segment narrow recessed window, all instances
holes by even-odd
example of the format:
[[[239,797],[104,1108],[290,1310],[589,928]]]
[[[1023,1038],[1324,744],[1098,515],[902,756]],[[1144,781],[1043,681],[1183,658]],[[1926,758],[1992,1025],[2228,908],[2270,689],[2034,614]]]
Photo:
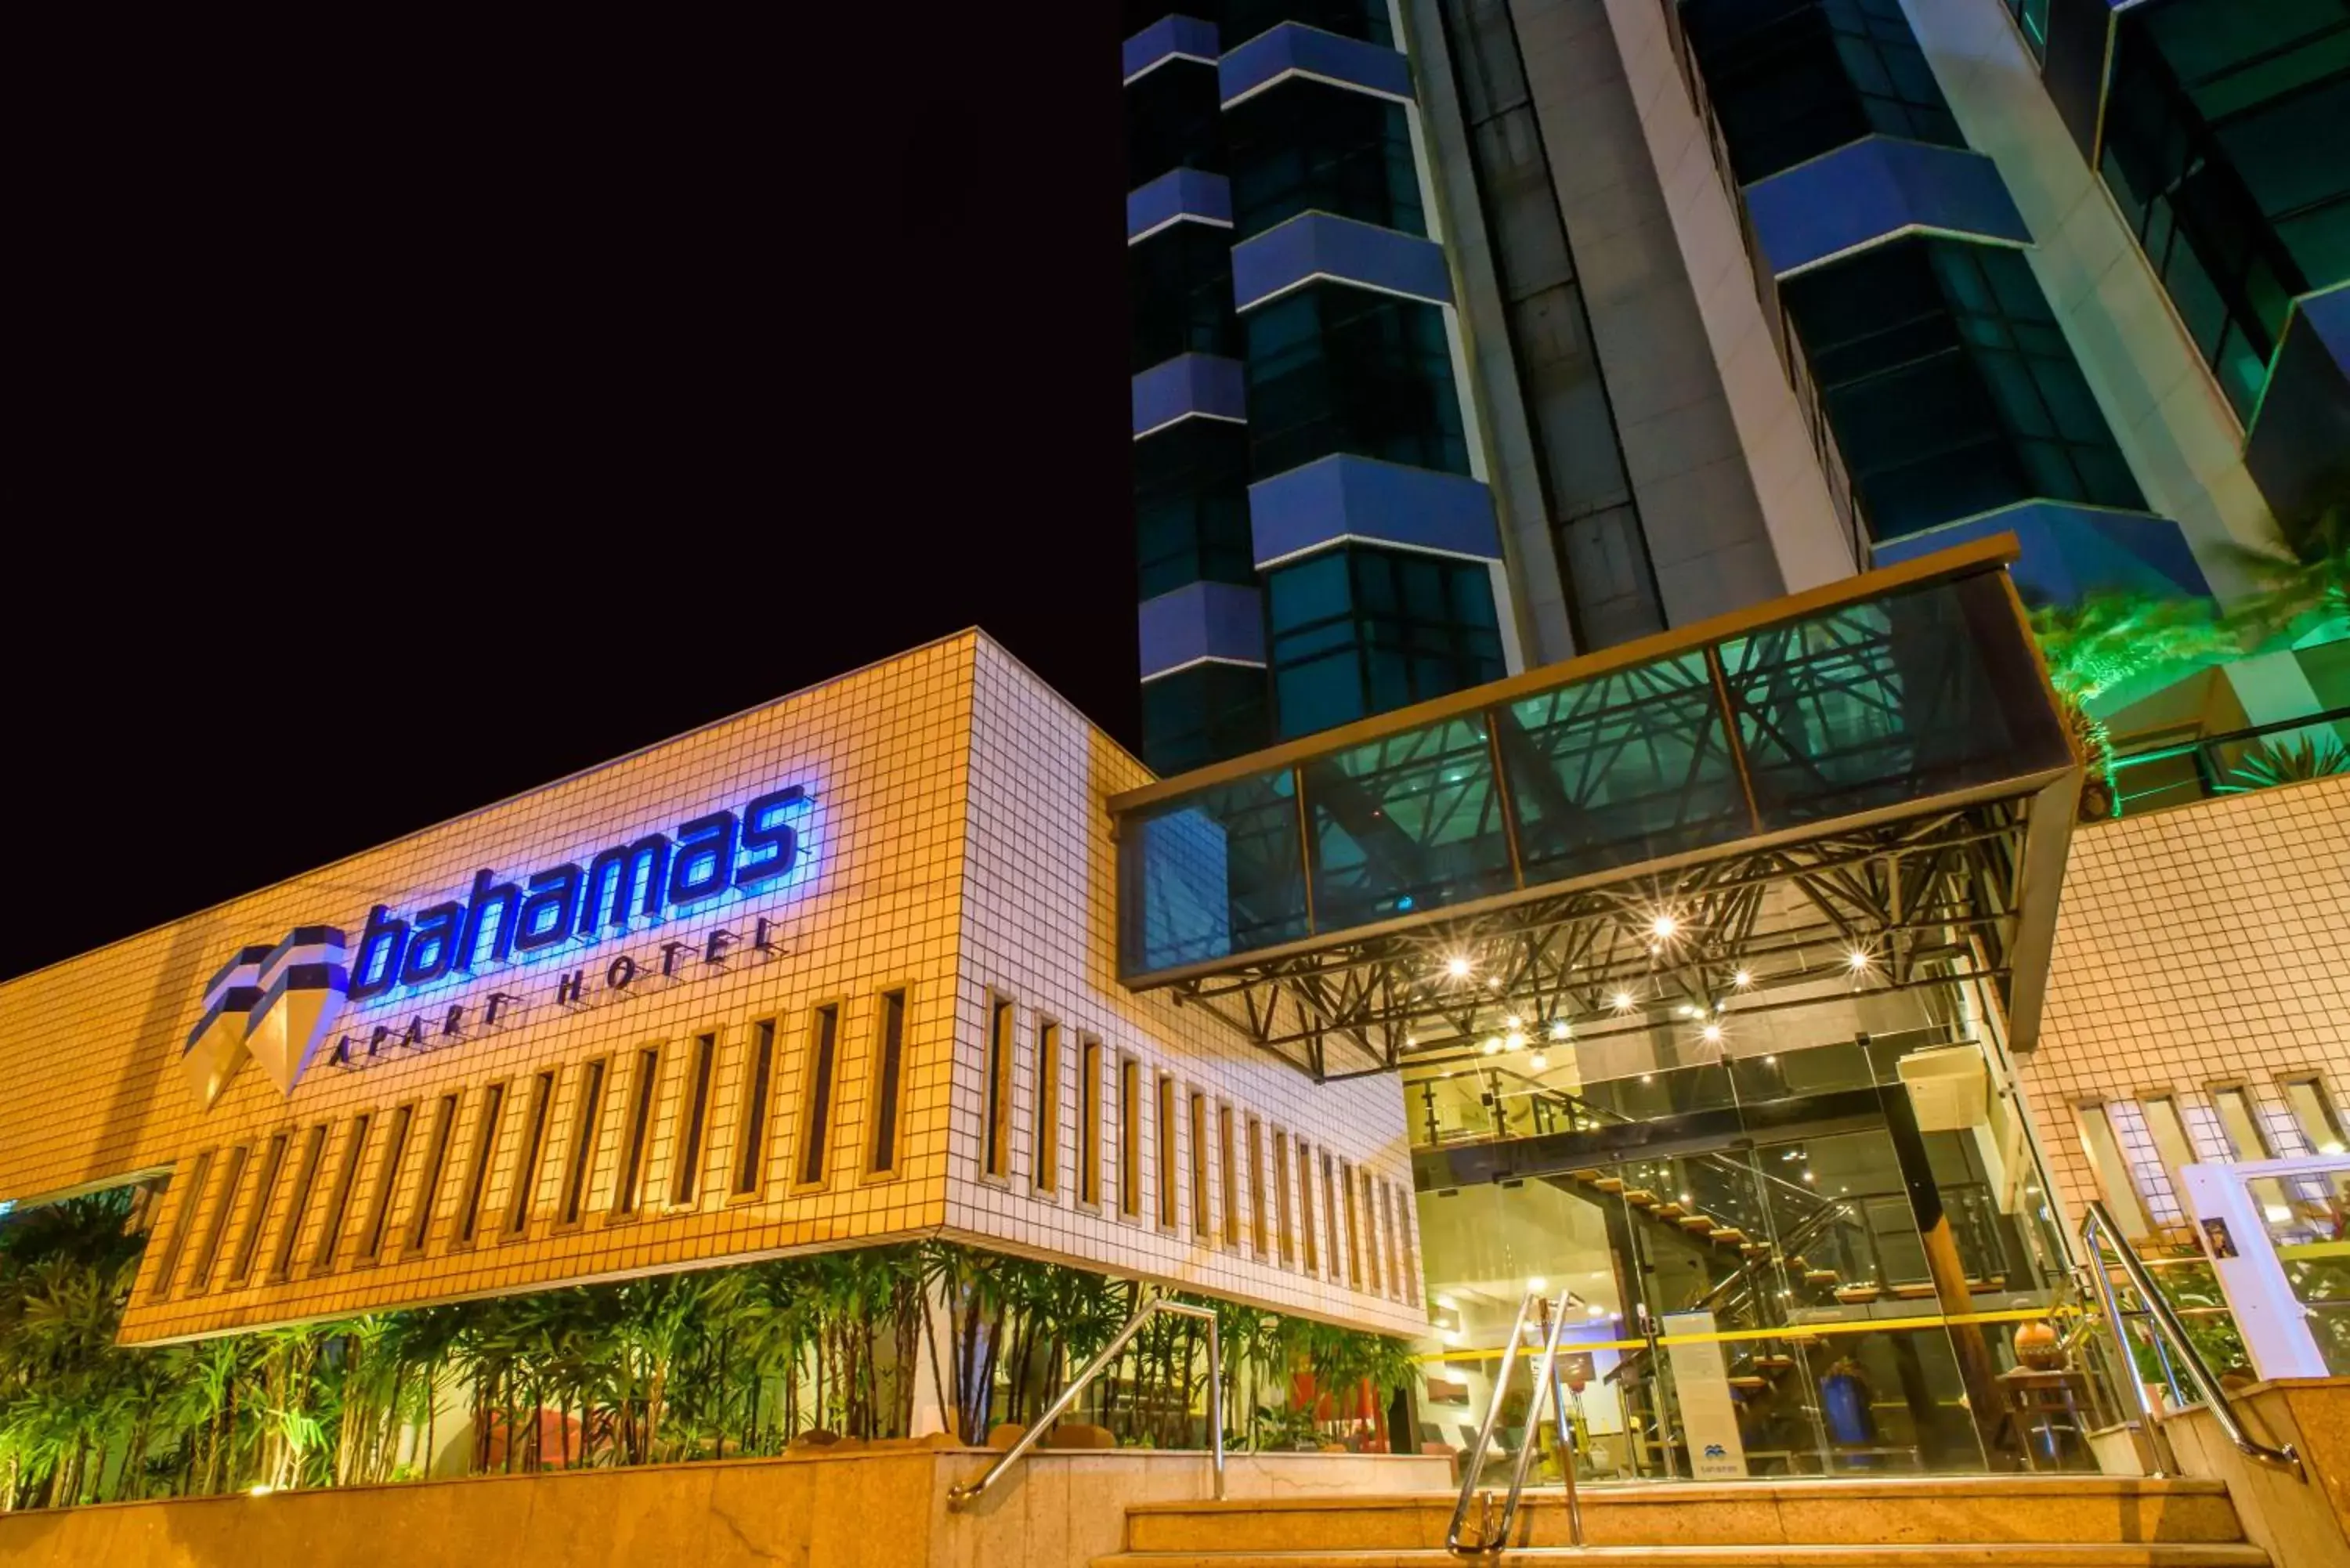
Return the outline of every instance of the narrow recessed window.
[[[1247,1153],[1251,1202],[1251,1239],[1253,1254],[1261,1261],[1268,1256],[1268,1230],[1265,1208],[1265,1177],[1262,1124],[1258,1117],[1251,1115],[1246,1121]]]
[[[816,1008],[812,1020],[806,1072],[806,1113],[800,1135],[796,1170],[798,1184],[806,1188],[820,1185],[824,1179],[837,1044],[838,1005],[828,1004]]]
[[[469,1246],[477,1237],[500,1129],[507,1085],[499,1082],[486,1087],[474,1130],[474,1140],[457,1219],[455,1243]]]
[[[1009,1175],[1014,1012],[1012,1000],[997,996],[993,1002],[986,1049],[983,1108],[982,1175],[1002,1179]]]
[[[421,1251],[427,1244],[450,1150],[452,1147],[460,1097],[452,1093],[442,1096],[438,1104],[414,1210],[405,1242],[407,1251]]]
[[[1119,1182],[1118,1202],[1121,1214],[1139,1219],[1142,1213],[1140,1138],[1141,1124],[1139,1062],[1127,1056],[1119,1061],[1118,1142]]]
[[[558,1223],[567,1226],[581,1223],[602,1121],[602,1098],[608,1069],[608,1060],[599,1058],[588,1063],[583,1069],[565,1177]]]
[[[879,1000],[873,1095],[872,1135],[868,1153],[868,1172],[876,1175],[894,1172],[898,1167],[899,1119],[902,1091],[906,993],[901,991],[882,992]]]
[[[159,1302],[169,1297],[186,1236],[195,1222],[213,1162],[213,1153],[208,1149],[195,1158],[187,1175],[172,1228],[161,1254],[151,1297]]]
[[[754,1026],[749,1058],[747,1096],[740,1141],[735,1156],[733,1192],[738,1196],[755,1194],[762,1187],[766,1160],[767,1121],[774,1067],[775,1023],[766,1019]]]
[[[363,1231],[359,1259],[365,1262],[375,1262],[380,1255],[414,1119],[415,1106],[412,1103],[396,1108],[379,1165],[375,1192]]]
[[[1337,1182],[1347,1210],[1347,1283],[1359,1291],[1363,1288],[1363,1232],[1356,1225],[1354,1197],[1354,1171],[1343,1160],[1337,1162]],[[1326,1175],[1331,1167],[1323,1163],[1323,1172]]]
[[[213,1273],[239,1195],[244,1170],[250,1157],[250,1146],[239,1145],[230,1150],[223,1180],[221,1195],[212,1210],[192,1272],[188,1289],[192,1293],[205,1290]]]
[[[290,1277],[295,1254],[323,1158],[328,1129],[327,1124],[315,1124],[307,1135],[290,1197],[287,1217],[280,1232],[267,1276],[270,1282],[283,1282]]]
[[[1301,1137],[1296,1142],[1297,1181],[1300,1229],[1303,1241],[1303,1268],[1309,1275],[1320,1272],[1320,1257],[1315,1212],[1312,1151],[1306,1140]]]
[[[1222,1207],[1221,1211],[1223,1239],[1227,1246],[1237,1249],[1242,1241],[1238,1183],[1236,1178],[1236,1144],[1234,1113],[1231,1105],[1220,1105],[1218,1110],[1219,1183]]]
[[[1189,1097],[1190,1177],[1191,1187],[1191,1221],[1194,1234],[1201,1243],[1212,1245],[1215,1240],[1210,1189],[1210,1136],[1208,1105],[1205,1095],[1194,1092]]]
[[[373,1117],[369,1112],[354,1116],[339,1160],[309,1266],[314,1273],[329,1272],[336,1263],[352,1196],[359,1182],[362,1161]]]
[[[638,1051],[630,1091],[628,1126],[612,1201],[613,1215],[634,1215],[641,1204],[650,1135],[658,1097],[660,1055],[659,1046],[649,1046]]]
[[[1171,1231],[1178,1225],[1178,1202],[1176,1158],[1177,1127],[1176,1084],[1172,1075],[1160,1074],[1156,1082],[1155,1110],[1157,1215],[1159,1227]]]
[[[2150,1096],[2140,1102],[2140,1109],[2158,1156],[2173,1191],[2183,1199],[2185,1190],[2179,1172],[2186,1167],[2198,1161],[2176,1100],[2168,1096]]]
[[[2282,1085],[2288,1105],[2309,1146],[2320,1155],[2338,1155],[2346,1149],[2341,1123],[2320,1079],[2313,1076],[2285,1080]]]
[[[1415,1201],[1412,1196],[1399,1188],[1395,1191],[1403,1269],[1398,1279],[1399,1293],[1408,1302],[1417,1298],[1419,1274],[1415,1233]]]
[[[2075,1110],[2083,1145],[2109,1211],[2127,1240],[2136,1241],[2146,1237],[2150,1228],[2104,1104],[2076,1106]]]
[[[1399,1299],[1406,1299],[1406,1279],[1399,1262],[1399,1236],[1400,1216],[1394,1199],[1394,1189],[1391,1184],[1381,1182],[1378,1187],[1390,1294]]]
[[[509,1238],[525,1235],[535,1204],[556,1075],[552,1070],[539,1073],[534,1077],[509,1198],[504,1231]]]
[[[1097,1207],[1100,1204],[1100,1136],[1103,1066],[1103,1048],[1098,1039],[1084,1038],[1079,1048],[1077,1108],[1077,1194],[1080,1203]]]
[[[1273,1136],[1274,1179],[1277,1224],[1278,1260],[1283,1267],[1294,1267],[1296,1256],[1291,1181],[1292,1178],[1289,1137],[1285,1132],[1276,1129]]]
[[[2254,1111],[2248,1091],[2239,1086],[2215,1089],[2212,1096],[2219,1119],[2231,1148],[2233,1159],[2253,1161],[2273,1158],[2269,1138]]]
[[[1039,1026],[1037,1043],[1033,1182],[1036,1191],[1049,1196],[1057,1192],[1060,1124],[1062,1035],[1059,1025],[1048,1023]]]
[[[1340,1278],[1342,1261],[1339,1229],[1341,1218],[1336,1181],[1334,1157],[1326,1149],[1320,1152],[1321,1191],[1319,1196],[1326,1240],[1326,1276],[1335,1282]]]
[[[672,1205],[691,1205],[697,1198],[704,1155],[711,1090],[714,1073],[716,1034],[705,1032],[695,1038],[688,1090],[687,1107],[682,1140],[677,1150],[671,1197]]]
[[[272,1137],[265,1151],[255,1188],[255,1195],[231,1267],[229,1282],[239,1285],[248,1279],[258,1254],[259,1244],[283,1170],[290,1136],[281,1132]]]

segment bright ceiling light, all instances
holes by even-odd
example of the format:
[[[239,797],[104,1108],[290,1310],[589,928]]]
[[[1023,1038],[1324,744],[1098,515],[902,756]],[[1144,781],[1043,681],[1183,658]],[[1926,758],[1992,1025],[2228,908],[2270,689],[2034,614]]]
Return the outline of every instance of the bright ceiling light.
[[[1617,1012],[1630,1012],[1636,1003],[1630,992],[1618,990],[1612,997],[1612,1005]]]
[[[1504,1036],[1504,1044],[1508,1049],[1514,1051],[1524,1048],[1527,1043],[1527,1037],[1523,1032],[1513,1028]]]
[[[1547,1054],[1537,1051],[1529,1059],[1529,1065],[1533,1071],[1539,1073],[1547,1070],[1549,1064]]]
[[[1670,940],[1681,928],[1677,917],[1669,912],[1658,914],[1650,924],[1650,930],[1659,940]]]
[[[1470,960],[1462,956],[1454,956],[1446,961],[1446,972],[1453,979],[1466,978],[1471,971],[1471,965]]]
[[[1733,985],[1739,989],[1746,989],[1751,987],[1753,982],[1753,976],[1751,971],[1742,968],[1734,971],[1732,978]]]
[[[1503,1041],[1498,1037],[1488,1037],[1482,1044],[1482,1054],[1498,1054],[1503,1049]]]
[[[1724,1029],[1720,1023],[1709,1023],[1701,1030],[1701,1037],[1707,1044],[1720,1044],[1724,1038]]]
[[[1506,1029],[1513,1031],[1520,1030],[1523,1026],[1523,1019],[1520,1015],[1513,1013],[1506,1016],[1503,1021]]]
[[[1548,1031],[1550,1039],[1554,1041],[1565,1041],[1570,1037],[1571,1030],[1569,1023],[1564,1019],[1555,1020],[1549,1024]]]
[[[1539,1294],[1546,1292],[1548,1282],[1544,1276],[1530,1276],[1526,1282],[1526,1287],[1529,1293]]]
[[[1846,962],[1849,969],[1856,972],[1866,970],[1872,962],[1869,953],[1866,950],[1856,949],[1849,951],[1846,956]]]

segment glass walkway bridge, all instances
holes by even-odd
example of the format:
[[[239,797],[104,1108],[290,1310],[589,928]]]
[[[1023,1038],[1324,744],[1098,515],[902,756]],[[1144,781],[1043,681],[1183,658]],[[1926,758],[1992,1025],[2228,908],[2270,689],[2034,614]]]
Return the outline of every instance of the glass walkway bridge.
[[[1822,986],[1929,987],[1968,979],[1998,988],[2012,1045],[2030,1046],[2081,770],[2005,567],[2017,546],[2002,536],[1584,657],[1150,784],[1111,799],[1118,845],[1120,977],[1131,989],[1171,988],[1316,1079],[1392,1070],[1409,1057],[1636,1030],[1661,1007],[1700,1020],[1818,996]]]

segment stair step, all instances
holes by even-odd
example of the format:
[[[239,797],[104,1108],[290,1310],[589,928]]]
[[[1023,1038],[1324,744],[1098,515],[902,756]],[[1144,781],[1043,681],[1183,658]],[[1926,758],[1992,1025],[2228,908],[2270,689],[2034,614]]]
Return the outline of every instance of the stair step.
[[[1771,1245],[1766,1242],[1750,1241],[1742,1243],[1740,1249],[1742,1257],[1751,1261],[1768,1257],[1773,1250]]]
[[[1589,1184],[1600,1191],[1612,1194],[1623,1192],[1626,1183],[1619,1178],[1603,1175],[1592,1179]]]
[[[1573,1179],[1583,1182],[1595,1182],[1602,1177],[1603,1171],[1596,1168],[1583,1168],[1570,1170],[1567,1174]]]
[[[1690,1233],[1702,1236],[1714,1229],[1716,1222],[1710,1217],[1700,1214],[1693,1213],[1685,1216],[1678,1221],[1681,1229]]]
[[[1687,1210],[1679,1202],[1666,1202],[1659,1205],[1652,1211],[1656,1218],[1662,1220],[1677,1220],[1686,1214]]]
[[[2002,1542],[1984,1543],[1852,1546],[1624,1546],[1510,1548],[1501,1562],[1518,1563],[1621,1564],[1626,1568],[2277,1568],[2261,1548],[2244,1543],[2147,1543]],[[1128,1552],[1095,1559],[1093,1568],[1458,1568],[1463,1560],[1440,1548],[1209,1552]]]
[[[1710,1240],[1718,1245],[1742,1245],[1746,1233],[1735,1227],[1722,1227],[1712,1231]]]
[[[1837,1271],[1831,1269],[1814,1269],[1803,1271],[1802,1278],[1806,1284],[1818,1285],[1835,1285],[1841,1277]]]
[[[1627,1203],[1645,1209],[1655,1206],[1659,1200],[1657,1194],[1646,1189],[1628,1189],[1621,1195]]]
[[[2224,1485],[2215,1481],[2019,1476],[2013,1477],[1820,1480],[1586,1487],[1582,1500],[1587,1539],[1600,1547],[1708,1547],[1731,1552],[1970,1544],[2064,1543],[2074,1549],[2122,1542],[2210,1548],[2240,1543],[2244,1534]],[[1128,1507],[1126,1545],[1131,1552],[1405,1552],[1440,1549],[1456,1498],[1449,1492],[1376,1496],[1287,1497],[1250,1501],[1139,1503]],[[1526,1494],[1514,1533],[1531,1547],[1565,1546],[1571,1537],[1565,1501],[1554,1483]],[[2008,1562],[2041,1563],[2009,1552]]]

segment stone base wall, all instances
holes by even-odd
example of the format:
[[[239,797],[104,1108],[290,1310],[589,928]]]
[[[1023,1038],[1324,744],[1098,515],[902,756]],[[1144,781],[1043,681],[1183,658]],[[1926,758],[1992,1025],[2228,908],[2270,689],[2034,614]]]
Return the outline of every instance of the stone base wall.
[[[1128,1503],[1209,1497],[1211,1469],[1204,1454],[1128,1450],[1033,1454],[966,1514],[947,1513],[947,1489],[977,1475],[993,1457],[985,1451],[909,1444],[876,1444],[849,1454],[830,1454],[119,1504],[0,1515],[0,1561],[15,1568],[189,1568],[286,1563],[307,1568],[480,1568],[484,1563],[561,1563],[567,1568],[651,1568],[672,1563],[711,1568],[782,1563],[799,1568],[1080,1568],[1124,1548]],[[1283,1454],[1230,1456],[1226,1487],[1234,1499],[1436,1490],[1451,1487],[1450,1460],[1440,1457]]]

